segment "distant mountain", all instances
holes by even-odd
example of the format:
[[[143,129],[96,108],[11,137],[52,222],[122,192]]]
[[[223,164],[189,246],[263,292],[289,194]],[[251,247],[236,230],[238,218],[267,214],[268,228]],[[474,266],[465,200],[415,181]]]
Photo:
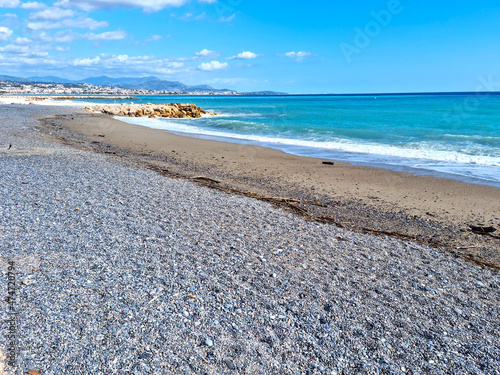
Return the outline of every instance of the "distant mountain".
[[[27,78],[14,77],[5,75],[0,75],[0,81],[4,81],[21,82],[31,82],[31,80]]]
[[[105,85],[134,90],[144,90],[165,91],[179,93],[185,92],[208,93],[212,93],[232,91],[235,90],[223,89],[216,89],[208,85],[203,85],[189,86],[177,81],[168,81],[162,80],[156,77],[128,78],[112,78],[103,76],[105,77],[97,77],[89,78],[79,81],[82,82],[100,85]]]
[[[166,81],[154,76],[140,77],[124,77],[114,78],[106,76],[92,77],[79,80],[70,80],[54,76],[50,76],[22,78],[2,75],[0,75],[0,81],[5,81],[38,83],[79,84],[85,83],[100,86],[109,86],[134,90],[143,90],[164,91],[178,93],[189,92],[194,93],[205,94],[231,92],[235,92],[234,90],[226,89],[216,89],[209,85],[203,85],[189,86],[177,81]],[[287,93],[280,93],[269,91],[262,91],[260,92],[245,93],[245,95],[284,95]]]
[[[189,87],[180,82],[172,81],[165,81],[156,79],[154,80],[140,82],[132,84],[119,84],[116,86],[128,89],[141,90],[156,90],[160,91],[162,90],[174,92],[184,92],[189,91]]]
[[[39,78],[41,83],[42,82],[75,83],[84,83],[102,86],[109,86],[134,90],[145,90],[164,91],[180,93],[185,92],[212,93],[226,91],[232,91],[226,89],[220,90],[207,85],[189,86],[177,81],[166,81],[154,76],[140,77],[122,77],[114,78],[106,76],[100,76],[98,77],[91,77],[75,81],[66,80],[56,77],[32,77],[32,79]]]
[[[54,76],[46,76],[42,77],[29,77],[28,79],[31,81],[43,83],[55,83],[66,84],[73,83],[73,81]]]
[[[221,89],[216,89],[208,85],[194,86],[189,86],[177,81],[152,80],[133,84],[117,84],[116,87],[121,87],[126,89],[141,90],[149,90],[164,91],[180,93],[185,92],[212,93],[224,91],[228,91],[227,89],[219,90]]]
[[[115,78],[104,76],[98,77],[91,77],[74,82],[106,86],[114,86],[121,87],[121,85],[130,84],[138,84],[150,81],[157,81],[161,79],[153,76],[136,78],[138,77],[127,77]]]
[[[208,85],[198,85],[194,86],[191,86],[191,89],[204,90],[213,90],[213,87],[212,87]],[[228,91],[229,91],[229,89],[223,89],[221,90]]]
[[[189,86],[177,81],[164,81],[155,76],[139,77],[124,77],[114,78],[106,76],[95,77],[91,77],[79,80],[70,80],[54,76],[46,76],[40,77],[36,76],[27,78],[13,77],[12,76],[0,75],[0,80],[3,81],[41,83],[76,84],[81,84],[85,83],[100,86],[109,86],[134,90],[149,90],[175,92],[178,93],[185,92],[212,93],[232,90],[225,89],[219,90],[207,85]]]

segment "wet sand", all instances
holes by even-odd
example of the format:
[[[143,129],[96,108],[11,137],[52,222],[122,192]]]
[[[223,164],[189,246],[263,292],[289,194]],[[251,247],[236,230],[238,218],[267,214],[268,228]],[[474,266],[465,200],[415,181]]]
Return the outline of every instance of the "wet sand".
[[[179,136],[163,131],[125,123],[103,115],[83,113],[46,120],[44,128],[61,141],[100,152],[116,155],[134,163],[139,163],[169,176],[186,178],[201,177],[216,181],[198,180],[222,190],[235,190],[264,197],[287,198],[287,207],[310,218],[328,217],[331,223],[357,231],[387,234],[411,238],[428,244],[439,243],[442,249],[464,257],[500,265],[500,239],[496,236],[500,230],[500,189],[488,186],[469,184],[453,180],[353,165],[332,160],[333,165],[322,163],[330,160],[291,155],[277,150],[251,145],[241,145]],[[497,230],[492,236],[475,234],[470,231],[469,225],[494,226]]]

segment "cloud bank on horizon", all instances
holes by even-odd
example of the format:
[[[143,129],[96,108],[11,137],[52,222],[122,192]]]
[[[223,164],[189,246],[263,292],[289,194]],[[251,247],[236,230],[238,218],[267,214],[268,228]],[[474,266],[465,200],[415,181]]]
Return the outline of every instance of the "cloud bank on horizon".
[[[497,66],[490,62],[499,60],[499,50],[486,47],[498,45],[499,35],[484,32],[500,22],[500,7],[496,2],[484,0],[482,6],[454,1],[452,7],[444,5],[431,8],[408,0],[360,1],[353,5],[322,2],[306,7],[301,2],[266,2],[259,0],[46,0],[40,1],[0,0],[0,73],[22,77],[52,75],[75,79],[98,75],[121,76],[139,76],[156,75],[164,79],[178,80],[191,84],[223,84],[238,90],[270,89],[289,92],[418,91],[420,86],[424,89],[453,90],[457,83],[471,86],[479,74],[500,74]],[[437,77],[449,87],[438,87]]]

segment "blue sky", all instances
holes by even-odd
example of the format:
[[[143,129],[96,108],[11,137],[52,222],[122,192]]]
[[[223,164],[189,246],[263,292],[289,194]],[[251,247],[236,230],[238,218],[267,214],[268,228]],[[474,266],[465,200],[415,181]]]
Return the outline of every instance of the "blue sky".
[[[163,79],[180,81],[187,84],[209,84],[217,88],[228,88],[242,91],[271,90],[295,93],[339,93],[500,90],[500,4],[498,0],[456,1],[396,0],[347,2],[343,1],[179,0],[58,0],[50,1],[0,0],[0,74],[26,77],[52,75],[73,79],[104,75],[115,77],[153,75]]]

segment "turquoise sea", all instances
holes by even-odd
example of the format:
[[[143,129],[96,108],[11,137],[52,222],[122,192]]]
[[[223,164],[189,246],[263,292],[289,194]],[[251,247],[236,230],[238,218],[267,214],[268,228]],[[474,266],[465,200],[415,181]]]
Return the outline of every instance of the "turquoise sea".
[[[287,96],[283,97],[257,96],[141,96],[135,103],[162,103],[171,102],[192,103],[219,114],[199,119],[179,119],[119,118],[124,121],[190,136],[271,147],[293,154],[323,158],[422,174],[433,175],[500,187],[500,95],[491,93],[477,94],[458,94],[357,96]]]

